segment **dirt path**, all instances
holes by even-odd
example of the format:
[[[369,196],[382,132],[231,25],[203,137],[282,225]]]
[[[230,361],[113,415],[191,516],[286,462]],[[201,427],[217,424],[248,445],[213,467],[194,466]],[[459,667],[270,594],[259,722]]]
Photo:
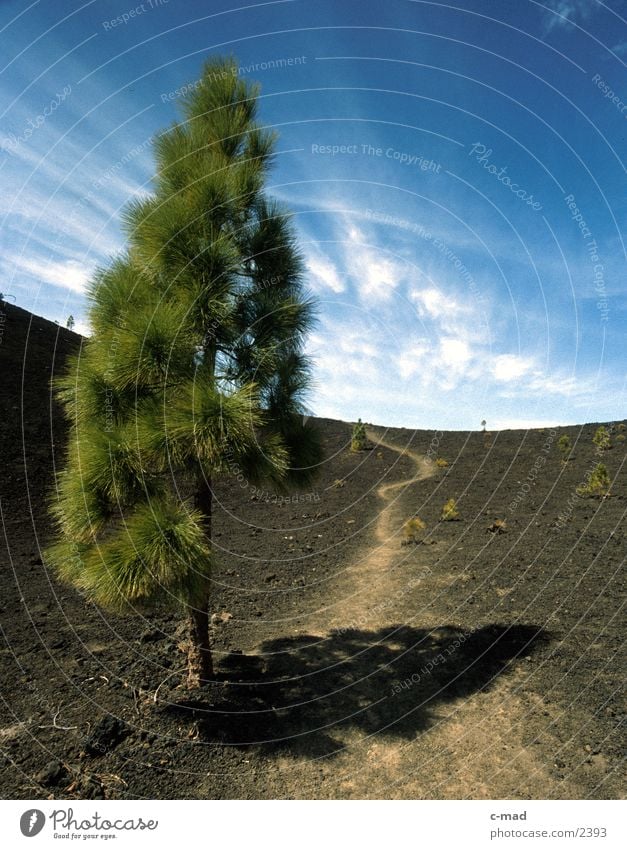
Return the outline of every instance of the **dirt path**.
[[[545,798],[577,798],[581,789],[567,781],[554,782],[546,763],[547,747],[524,745],[523,733],[529,714],[542,709],[541,699],[526,690],[527,674],[523,659],[504,675],[486,681],[467,696],[453,699],[440,699],[438,690],[418,682],[408,684],[414,691],[401,702],[400,715],[392,709],[393,693],[380,691],[376,676],[367,691],[373,710],[386,710],[391,716],[399,715],[401,726],[408,716],[428,715],[427,727],[395,737],[393,723],[380,733],[349,723],[337,723],[328,729],[338,749],[332,758],[324,756],[314,762],[280,758],[277,765],[281,775],[280,784],[291,790],[274,792],[281,796],[300,788],[298,796],[316,795],[332,798],[531,798],[541,793]],[[417,470],[414,476],[398,482],[381,485],[377,492],[383,503],[375,529],[376,545],[345,570],[331,596],[340,600],[305,623],[310,634],[319,635],[321,642],[354,628],[382,634],[381,643],[392,652],[404,654],[415,648],[397,636],[405,633],[405,626],[419,624],[422,632],[439,641],[445,621],[436,600],[458,576],[437,571],[438,544],[401,547],[403,522],[413,514],[414,486],[434,473],[433,464],[418,454],[401,449],[370,432],[369,438],[379,445],[411,457]]]
[[[368,437],[376,448],[382,447],[411,458],[416,467],[415,475],[400,481],[380,485],[376,493],[383,503],[374,528],[375,546],[368,549],[351,564],[338,579],[336,586],[329,595],[336,600],[324,611],[312,615],[305,623],[308,633],[318,633],[321,637],[335,629],[345,629],[350,625],[372,629],[387,625],[396,614],[397,603],[396,594],[399,590],[399,584],[404,584],[404,578],[393,572],[408,557],[401,545],[403,525],[409,515],[406,503],[412,486],[433,474],[433,464],[420,455],[408,449],[402,450],[369,430]]]

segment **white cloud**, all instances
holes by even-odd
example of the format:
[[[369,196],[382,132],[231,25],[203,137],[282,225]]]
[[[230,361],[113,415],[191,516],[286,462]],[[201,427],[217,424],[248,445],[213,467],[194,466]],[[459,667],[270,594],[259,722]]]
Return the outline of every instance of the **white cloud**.
[[[426,288],[422,289],[414,289],[410,291],[409,298],[415,302],[418,306],[419,315],[439,319],[451,314],[453,312],[457,311],[458,306],[452,299],[448,299],[438,290],[434,288]]]
[[[493,362],[491,368],[493,377],[498,381],[507,382],[517,380],[525,374],[530,371],[533,365],[533,360],[512,354],[504,354],[496,357]]]
[[[589,377],[576,376],[557,369],[549,372],[543,369],[533,360],[528,360],[529,365],[519,379],[511,378],[512,387],[505,386],[505,381],[501,381],[501,397],[506,398],[524,397],[528,399],[540,397],[568,398],[572,401],[577,398],[593,398],[599,389],[594,379]]]
[[[433,342],[423,339],[412,342],[396,356],[391,368],[401,381],[411,379],[413,383],[417,378],[422,390],[435,386],[442,390],[453,390],[462,383],[468,384],[481,373],[481,362],[476,353],[465,338],[450,336],[436,336]],[[389,379],[382,376],[382,386]]]
[[[595,0],[548,0],[544,7],[548,10],[545,14],[545,32],[547,33],[557,26],[567,26],[570,22],[575,23],[578,19],[583,22],[589,19],[591,15],[598,7]]]
[[[342,384],[347,373],[351,375],[351,382],[353,375],[364,377],[370,380],[376,380],[379,376],[376,368],[372,362],[365,358],[354,358],[348,357],[340,351],[327,349],[313,354],[318,372],[323,378],[323,386],[328,387],[328,381],[338,379]]]
[[[329,261],[325,259],[317,257],[309,257],[307,261],[307,267],[318,283],[336,293],[342,293],[345,289],[344,283],[340,278],[335,266]]]
[[[365,330],[363,334],[353,330],[351,331],[344,330],[338,341],[338,345],[341,351],[349,355],[354,357],[358,356],[371,358],[376,357],[378,353],[377,348],[367,339],[371,338],[371,333]]]
[[[421,341],[402,351],[398,358],[398,368],[401,378],[404,379],[411,377],[423,370],[424,366],[424,360],[429,350],[429,344],[425,341]]]
[[[467,342],[461,339],[451,338],[445,338],[440,341],[440,355],[444,364],[455,369],[461,370],[469,363],[472,357],[471,351]]]
[[[376,300],[389,298],[400,281],[400,273],[397,265],[386,259],[378,259],[373,251],[367,250],[360,256],[356,257],[356,271],[358,290],[362,298],[372,298]]]
[[[365,241],[362,232],[354,225],[349,225],[348,234],[348,240],[355,243],[359,243]]]
[[[85,204],[82,208],[65,195],[58,195],[53,198],[44,192],[27,187],[19,191],[19,195],[13,195],[9,192],[0,193],[0,216],[8,216],[5,220],[12,228],[20,227],[22,232],[29,233],[31,229],[47,236],[56,245],[65,248],[69,244],[88,253],[104,258],[119,251],[124,243],[118,234],[113,235],[91,204]]]
[[[412,288],[409,293],[409,298],[417,304],[418,313],[421,317],[434,319],[444,326],[452,326],[460,321],[462,316],[469,316],[476,312],[475,318],[479,319],[476,304],[464,303],[455,297],[448,291],[444,291],[434,286],[429,286],[424,288]]]
[[[395,365],[401,379],[418,376],[422,389],[437,386],[439,390],[453,390],[462,384],[469,384],[483,373],[489,353],[487,348],[484,316],[477,303],[470,298],[462,300],[458,292],[453,295],[449,286],[443,286],[431,281],[425,287],[411,286],[407,298],[416,305],[416,312],[421,321],[423,340],[412,340],[396,359]]]
[[[368,321],[366,317],[354,316],[351,324],[339,317],[323,316],[318,328],[308,336],[306,347],[307,354],[316,360],[316,372],[322,384],[326,385],[331,381],[335,385],[346,384],[345,375],[350,372],[352,385],[353,380],[352,375],[368,376],[369,380],[379,381],[380,377],[379,369],[386,355],[385,341],[379,327]]]
[[[87,322],[77,320],[73,328],[74,332],[86,337],[91,335],[93,331],[91,325]]]
[[[39,282],[67,289],[81,294],[85,292],[86,285],[93,269],[90,267],[72,260],[60,261],[37,259],[17,256],[10,259],[9,264],[13,274],[25,274]]]
[[[549,374],[536,369],[524,387],[529,391],[542,394],[569,396],[580,394],[589,394],[591,388],[588,382],[585,382],[573,376],[567,376],[556,372]]]
[[[407,264],[395,260],[386,249],[368,244],[366,237],[360,229],[353,223],[345,220],[345,238],[341,241],[348,242],[344,247],[343,264],[350,274],[355,283],[358,294],[365,301],[380,301],[389,299],[394,291],[407,276]]]
[[[409,300],[416,304],[416,312],[425,325],[431,324],[438,335],[458,338],[469,344],[482,347],[491,333],[489,322],[485,307],[470,296],[458,290],[453,295],[451,285],[439,285],[439,280],[437,285],[430,285],[420,288],[413,286],[408,293]]]

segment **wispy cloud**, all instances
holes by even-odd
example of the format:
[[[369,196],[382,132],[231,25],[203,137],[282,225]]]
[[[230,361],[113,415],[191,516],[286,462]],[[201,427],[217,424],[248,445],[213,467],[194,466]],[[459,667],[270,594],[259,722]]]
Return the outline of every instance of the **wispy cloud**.
[[[549,0],[545,5],[547,11],[545,14],[545,34],[557,27],[567,26],[571,23],[586,22],[599,7],[595,0]]]
[[[62,288],[78,293],[84,293],[92,268],[81,263],[71,260],[55,261],[23,256],[8,256],[5,265],[14,277],[26,276],[39,283],[43,283]]]
[[[314,255],[310,254],[307,258],[307,268],[313,279],[313,283],[316,290],[327,289],[335,293],[342,293],[345,289],[345,285],[333,264],[325,258],[319,255]]]
[[[416,375],[424,371],[424,363],[429,355],[430,347],[429,343],[425,340],[419,340],[405,348],[399,355],[397,360],[398,370],[398,374],[403,381]]]
[[[348,226],[344,246],[344,260],[355,285],[357,292],[361,299],[368,301],[388,300],[393,292],[406,277],[407,273],[406,264],[396,261],[377,245],[371,244],[362,231],[353,224]]]
[[[91,203],[77,205],[68,194],[60,194],[52,199],[38,184],[37,188],[28,186],[18,196],[0,192],[0,216],[4,218],[3,228],[19,228],[23,234],[37,233],[40,240],[44,238],[58,248],[62,245],[64,250],[80,251],[84,254],[104,259],[120,250],[123,243],[121,236],[117,236],[111,231],[118,228],[117,221],[109,226],[106,220]]]
[[[513,354],[504,354],[495,357],[491,364],[491,371],[492,375],[496,381],[506,383],[519,380],[533,368],[533,359]]]

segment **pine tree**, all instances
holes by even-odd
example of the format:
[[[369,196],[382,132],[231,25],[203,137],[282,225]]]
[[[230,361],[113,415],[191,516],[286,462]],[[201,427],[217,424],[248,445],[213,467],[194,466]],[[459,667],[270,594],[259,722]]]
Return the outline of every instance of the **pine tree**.
[[[71,423],[67,461],[59,474],[52,508],[59,532],[46,557],[60,574],[100,605],[125,611],[161,604],[183,604],[189,619],[188,685],[196,687],[213,677],[209,635],[209,596],[212,560],[211,523],[214,480],[221,475],[233,473],[278,489],[309,483],[320,457],[320,441],[314,424],[304,416],[303,398],[310,381],[310,366],[303,352],[303,340],[314,319],[314,305],[304,292],[303,265],[287,215],[263,193],[276,136],[257,125],[258,87],[238,78],[236,62],[230,59],[208,61],[198,84],[181,99],[182,119],[154,139],[156,170],[153,195],[131,202],[123,215],[129,243],[126,252],[96,274],[89,289],[92,333],[55,387]]]
[[[351,450],[355,452],[366,450],[371,447],[370,443],[368,439],[365,426],[360,417],[357,422],[353,427],[351,438]]]

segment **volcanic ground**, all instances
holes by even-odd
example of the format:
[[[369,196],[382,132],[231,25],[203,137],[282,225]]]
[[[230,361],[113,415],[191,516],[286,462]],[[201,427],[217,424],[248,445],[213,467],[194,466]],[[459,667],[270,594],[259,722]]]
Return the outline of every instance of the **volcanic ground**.
[[[1,513],[3,532],[0,597],[2,694],[0,709],[1,794],[5,798],[278,798],[513,799],[622,797],[623,627],[626,484],[624,422],[609,423],[612,447],[601,452],[591,441],[599,423],[546,430],[442,433],[368,426],[372,450],[350,452],[351,424],[319,419],[326,456],[313,488],[283,499],[233,478],[217,481],[214,525],[213,636],[217,669],[216,683],[193,693],[185,690],[180,611],[121,617],[95,607],[49,572],[41,559],[52,530],[46,506],[53,488],[55,463],[61,463],[68,429],[48,387],[81,337],[9,304],[0,303]],[[576,492],[596,463],[605,463],[612,481],[608,497],[583,497]],[[415,542],[406,540],[404,522],[417,515],[427,525]],[[442,505],[455,498],[458,518],[441,521]],[[573,446],[565,463],[556,442],[566,433]]]

